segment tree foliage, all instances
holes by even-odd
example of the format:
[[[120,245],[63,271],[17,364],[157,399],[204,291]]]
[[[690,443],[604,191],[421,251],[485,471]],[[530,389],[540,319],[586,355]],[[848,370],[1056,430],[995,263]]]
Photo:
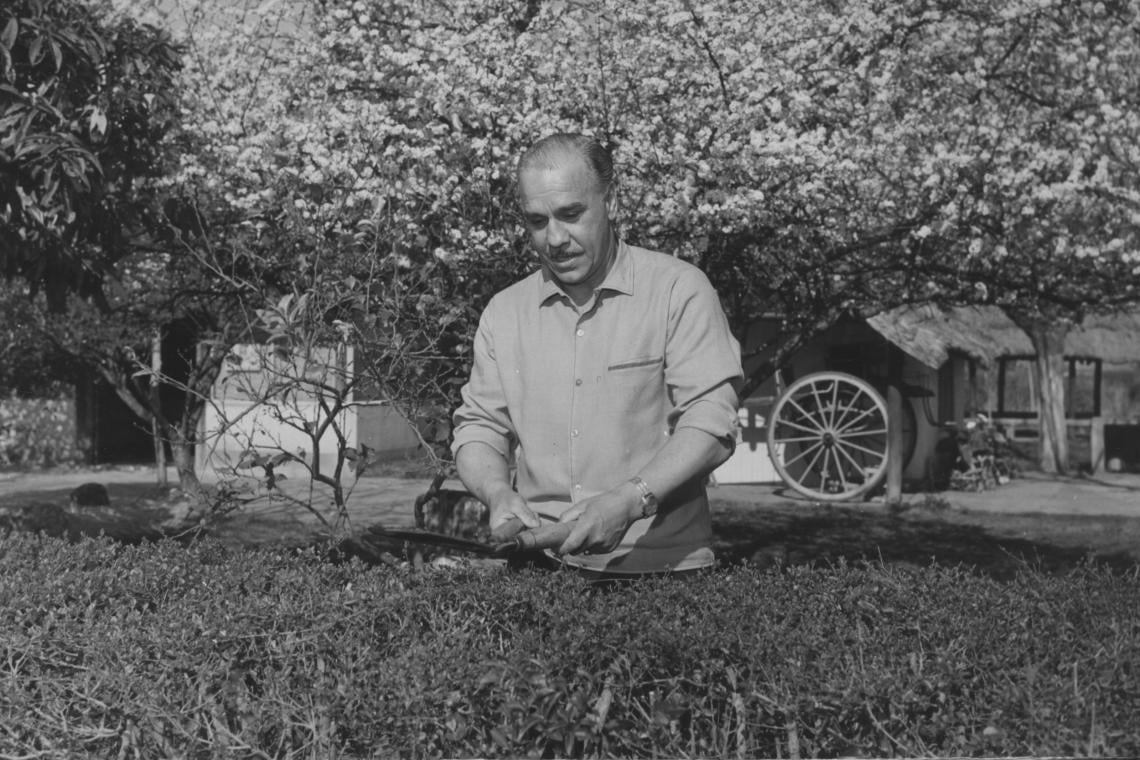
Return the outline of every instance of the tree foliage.
[[[165,165],[163,140],[178,118],[173,81],[179,63],[168,34],[125,18],[110,22],[103,9],[72,0],[14,0],[0,9],[0,182],[0,267],[7,276],[22,275],[36,288],[45,288],[52,308],[62,308],[66,292],[96,297],[114,262],[143,240],[154,227],[152,180],[162,175]]]
[[[42,301],[30,298],[25,285],[19,282],[0,282],[0,399],[10,395],[26,398],[55,399],[69,394],[69,384],[76,379],[78,368],[73,358],[43,338],[45,323],[48,319]]]

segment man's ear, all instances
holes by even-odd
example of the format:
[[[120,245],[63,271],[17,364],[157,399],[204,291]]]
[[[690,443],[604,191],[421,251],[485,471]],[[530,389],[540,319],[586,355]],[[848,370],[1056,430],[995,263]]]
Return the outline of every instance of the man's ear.
[[[608,219],[612,222],[618,221],[618,212],[619,208],[618,199],[618,194],[616,186],[612,184],[606,192],[605,203]]]

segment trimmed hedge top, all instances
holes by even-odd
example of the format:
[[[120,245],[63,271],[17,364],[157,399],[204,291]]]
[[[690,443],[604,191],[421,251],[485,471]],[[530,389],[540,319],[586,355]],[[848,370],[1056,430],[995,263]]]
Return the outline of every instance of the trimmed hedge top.
[[[186,548],[170,542],[126,547],[101,539],[76,544],[15,533],[0,542],[0,635],[5,651],[0,714],[0,752],[11,754],[178,756],[369,757],[738,756],[1139,754],[1140,578],[1088,568],[1062,578],[1027,573],[1007,584],[952,568],[831,567],[762,572],[744,566],[683,579],[651,579],[613,588],[593,588],[574,575],[471,569],[410,574],[353,563],[330,565],[314,552],[234,551],[208,541]]]

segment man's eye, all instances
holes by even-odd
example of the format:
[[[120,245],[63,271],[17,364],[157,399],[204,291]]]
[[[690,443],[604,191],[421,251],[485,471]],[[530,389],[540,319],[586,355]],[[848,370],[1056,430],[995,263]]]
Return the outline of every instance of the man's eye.
[[[543,217],[531,217],[526,220],[528,225],[532,228],[538,229],[543,227],[546,223],[546,219]]]

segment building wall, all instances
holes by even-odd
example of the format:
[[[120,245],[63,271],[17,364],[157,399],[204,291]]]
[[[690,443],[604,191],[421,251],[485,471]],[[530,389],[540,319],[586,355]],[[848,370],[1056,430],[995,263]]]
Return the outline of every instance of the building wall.
[[[376,458],[382,461],[404,457],[416,451],[420,446],[420,441],[413,428],[398,412],[385,402],[367,402],[355,407],[358,416],[357,427],[358,443],[375,453]]]

